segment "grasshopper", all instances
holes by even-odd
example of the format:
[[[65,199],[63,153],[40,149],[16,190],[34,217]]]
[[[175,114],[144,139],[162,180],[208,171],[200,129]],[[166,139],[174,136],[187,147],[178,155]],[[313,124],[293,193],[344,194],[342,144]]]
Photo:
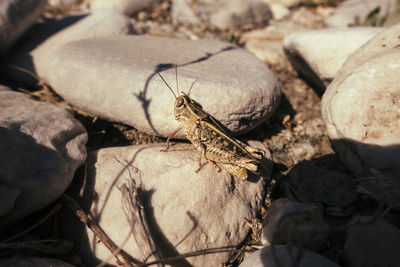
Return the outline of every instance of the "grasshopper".
[[[167,138],[166,147],[160,151],[168,151],[170,140],[176,133],[183,129],[187,138],[194,146],[200,152],[199,167],[196,171],[196,174],[202,167],[201,161],[203,157],[213,166],[220,171],[220,165],[234,176],[243,179],[247,179],[248,175],[247,170],[259,174],[260,160],[264,155],[264,151],[249,146],[231,136],[213,117],[203,110],[200,104],[193,100],[182,91],[179,95],[177,72],[177,66],[175,66],[176,81],[177,89],[177,96],[159,72],[157,73],[175,97],[174,112],[175,118],[181,125],[171,133]]]

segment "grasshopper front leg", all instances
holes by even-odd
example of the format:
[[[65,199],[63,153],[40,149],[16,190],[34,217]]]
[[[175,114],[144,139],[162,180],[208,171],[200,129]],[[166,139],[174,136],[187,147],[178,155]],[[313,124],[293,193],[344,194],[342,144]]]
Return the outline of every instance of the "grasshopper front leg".
[[[183,128],[183,126],[181,126],[179,127],[172,132],[167,138],[167,140],[165,149],[162,149],[159,151],[164,152],[168,151],[169,147],[169,143],[171,138]]]

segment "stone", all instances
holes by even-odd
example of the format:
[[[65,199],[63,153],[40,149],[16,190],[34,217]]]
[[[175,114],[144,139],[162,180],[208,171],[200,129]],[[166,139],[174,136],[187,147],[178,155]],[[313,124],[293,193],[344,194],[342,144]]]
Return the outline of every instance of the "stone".
[[[349,207],[357,198],[356,190],[354,182],[352,178],[344,174],[327,170],[305,163],[300,163],[291,169],[288,175],[284,180],[290,190],[294,191],[294,195],[299,197],[304,201],[308,203],[323,203],[324,205],[338,207]]]
[[[199,163],[199,153],[191,144],[175,144],[166,152],[159,152],[166,144],[142,145],[101,149],[89,154],[86,187],[82,199],[82,205],[89,208],[93,216],[109,237],[119,246],[136,258],[142,260],[146,255],[142,256],[137,243],[142,247],[148,242],[140,238],[136,244],[130,233],[130,228],[121,206],[121,185],[133,179],[140,190],[147,220],[158,250],[163,257],[176,256],[183,253],[224,246],[237,245],[245,239],[249,231],[249,227],[245,220],[252,220],[260,210],[264,196],[264,179],[253,175],[247,180],[234,179],[224,170],[218,172],[211,164],[206,164],[196,173]],[[93,235],[89,230],[82,234],[78,229],[83,227],[73,213],[63,218],[64,228],[72,232],[70,236],[76,239],[76,243],[88,266],[96,266],[101,261],[111,264],[116,264],[111,254]],[[175,263],[179,266],[185,266],[189,263],[193,266],[218,266],[228,259],[228,253],[218,253],[188,258]],[[70,195],[78,195],[83,181],[76,180]]]
[[[353,144],[351,151],[348,151],[365,163],[370,166],[377,169],[389,169],[398,168],[400,163],[400,149],[395,147],[399,145],[399,133],[400,122],[398,119],[400,115],[400,90],[396,85],[400,80],[398,73],[400,66],[398,63],[400,59],[400,52],[395,49],[390,53],[380,54],[354,69],[353,73],[343,79],[339,86],[336,82],[331,85],[330,92],[335,86],[337,90],[332,94],[325,96],[323,100],[324,108],[323,112],[324,118],[328,127],[328,133],[331,139],[341,139],[348,140],[348,145]]]
[[[5,54],[6,52],[24,33],[27,30],[34,24],[39,17],[43,11],[46,0],[2,0],[0,4],[0,56]]]
[[[343,27],[363,25],[368,15],[375,9],[379,7],[380,8],[379,13],[380,17],[390,13],[395,10],[397,4],[397,0],[346,0],[337,6],[332,14],[325,18],[325,23],[330,27]]]
[[[364,62],[377,55],[383,53],[390,51],[397,47],[399,44],[399,40],[398,36],[400,35],[400,24],[398,24],[387,28],[383,28],[383,30],[377,34],[367,42],[351,54],[348,59],[344,62],[342,67],[337,73],[335,80],[340,81],[344,79],[351,73],[355,70],[354,69]],[[328,91],[325,95],[329,95]]]
[[[264,2],[265,2],[272,5],[273,4],[277,4],[282,5],[288,8],[294,7],[300,5],[302,2],[302,0],[264,0]]]
[[[200,17],[212,25],[225,29],[235,27],[240,27],[247,26],[256,27],[265,26],[272,17],[269,5],[261,0],[250,0],[246,1],[238,0],[222,0],[218,1],[206,0],[199,0],[192,10],[191,5],[190,7],[191,0],[174,0],[172,3],[172,16],[174,21],[183,24],[189,24],[200,25],[205,23],[199,20],[198,15]],[[193,12],[197,12],[198,16]]]
[[[19,257],[0,259],[0,266],[17,267],[41,267],[45,266],[60,267],[72,267],[74,266],[70,264],[56,259],[39,257],[23,257],[17,256]]]
[[[55,91],[72,104],[97,116],[130,125],[141,131],[166,137],[180,125],[174,118],[174,105],[175,97],[157,74],[159,71],[175,92],[176,86],[174,64],[178,64],[178,75],[179,91],[184,91],[193,99],[202,105],[204,110],[213,116],[234,133],[239,134],[249,131],[267,120],[279,103],[280,89],[277,79],[266,66],[253,55],[245,50],[228,43],[204,40],[193,41],[182,39],[145,36],[113,36],[115,37],[92,38],[69,43],[60,49],[48,65],[49,71],[45,77]],[[182,130],[174,137],[186,138]]]
[[[280,4],[274,3],[270,5],[270,7],[274,20],[281,20],[286,17],[290,14],[290,12],[288,8]]]
[[[396,266],[400,261],[400,256],[398,248],[400,241],[400,230],[382,218],[378,219],[368,216],[362,216],[353,218],[361,223],[348,228],[344,249],[344,253],[346,265],[350,267],[363,266]]]
[[[350,56],[327,89],[322,99],[322,115],[325,122],[327,132],[336,151],[346,166],[358,177],[384,177],[383,181],[388,190],[385,192],[395,198],[389,201],[400,209],[400,141],[400,119],[400,90],[397,85],[400,81],[398,73],[400,66],[399,62],[400,58],[399,46],[400,42],[400,25],[395,25],[381,32]],[[378,182],[374,190],[382,190]],[[379,174],[371,172],[371,168],[377,170]]]
[[[248,255],[244,260],[239,266],[242,267],[288,267],[292,266],[305,267],[314,266],[335,267],[339,267],[339,265],[324,257],[320,255],[310,251],[306,250],[301,250],[295,247],[290,247],[283,245],[278,245],[273,247],[272,246],[268,246],[261,249]],[[296,256],[300,253],[302,253],[300,262],[296,262]],[[277,258],[279,262],[276,261]]]
[[[111,1],[107,0],[93,0],[91,3],[91,8],[94,12],[98,9],[112,9],[129,16],[134,14],[142,10],[149,9],[155,5],[156,4],[162,2],[159,0],[115,0]]]
[[[39,102],[24,94],[12,91],[2,86],[0,90],[0,156],[0,181],[1,187],[0,194],[2,206],[0,221],[0,227],[5,227],[33,212],[45,207],[57,199],[68,187],[74,175],[75,170],[85,161],[87,134],[82,125],[66,110],[49,103]]]
[[[24,69],[34,73],[46,82],[45,77],[49,67],[48,64],[54,56],[54,52],[65,44],[77,40],[85,38],[104,36],[124,35],[133,33],[133,27],[128,17],[112,10],[97,10],[91,14],[73,15],[64,17],[61,19],[48,19],[43,22],[36,25],[26,35],[24,41],[19,44],[8,57],[7,63]],[[23,82],[31,86],[36,85],[37,79],[25,73],[10,67],[6,63],[3,67],[9,78],[19,83]]]
[[[253,30],[249,32],[244,33],[241,38],[241,41],[245,42],[244,47],[269,65],[273,65],[278,66],[282,68],[289,68],[290,66],[286,56],[282,47],[282,40],[287,36],[291,34],[296,32],[300,32],[309,30],[309,28],[290,22],[283,21],[281,22],[275,22],[268,26],[262,29]]]
[[[300,33],[293,34],[286,37],[283,43],[284,51],[295,69],[312,85],[320,92],[324,92],[326,87],[332,81],[335,75],[345,61],[354,51],[365,43],[382,30],[382,28],[372,27],[353,27],[351,28],[332,28],[316,30]]]
[[[69,10],[73,7],[78,5],[79,3],[79,1],[77,0],[48,0],[47,4],[51,7],[53,8],[57,8],[59,10],[64,12]]]
[[[315,11],[315,9],[310,9],[303,5],[295,9],[291,10],[290,19],[291,22],[297,24],[314,29],[316,29],[325,28],[326,26],[324,22],[324,17],[322,13],[318,7]]]
[[[293,161],[295,164],[305,159],[309,159],[313,157],[314,156],[316,152],[314,148],[311,144],[305,142],[303,143],[298,143],[294,145],[289,153],[291,154]]]
[[[324,246],[328,233],[327,229],[324,226],[321,211],[314,206],[308,205],[285,198],[281,198],[273,201],[271,206],[268,208],[268,212],[263,221],[263,226],[262,230],[261,241],[264,246],[274,245],[289,244],[294,246],[303,247],[313,250],[317,250]]]

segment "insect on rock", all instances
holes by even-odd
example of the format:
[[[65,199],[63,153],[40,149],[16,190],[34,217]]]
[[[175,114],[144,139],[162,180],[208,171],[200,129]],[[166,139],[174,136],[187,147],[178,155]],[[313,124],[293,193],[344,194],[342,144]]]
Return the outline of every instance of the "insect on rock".
[[[182,91],[180,95],[178,88],[177,66],[175,65],[176,84],[177,94],[175,93],[161,75],[160,73],[157,73],[175,97],[174,110],[174,118],[179,122],[180,126],[176,129],[168,136],[165,149],[162,149],[163,152],[168,151],[170,140],[176,133],[183,129],[187,138],[194,146],[200,152],[199,167],[196,171],[196,173],[202,168],[201,161],[203,157],[213,166],[220,171],[220,165],[234,176],[243,179],[248,179],[248,170],[259,175],[260,160],[264,155],[264,151],[249,146],[245,144],[233,137],[213,117],[203,110],[201,106]]]

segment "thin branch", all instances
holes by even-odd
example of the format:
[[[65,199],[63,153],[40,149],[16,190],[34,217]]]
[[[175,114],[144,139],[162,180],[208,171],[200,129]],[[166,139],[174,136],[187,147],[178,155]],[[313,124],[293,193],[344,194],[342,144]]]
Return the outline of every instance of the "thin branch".
[[[142,265],[144,263],[134,258],[122,249],[117,246],[107,235],[101,227],[92,219],[90,214],[86,214],[80,207],[76,201],[66,194],[62,195],[62,199],[73,211],[79,218],[95,235],[110,251],[114,255],[116,259],[118,264],[125,267],[138,266]]]

